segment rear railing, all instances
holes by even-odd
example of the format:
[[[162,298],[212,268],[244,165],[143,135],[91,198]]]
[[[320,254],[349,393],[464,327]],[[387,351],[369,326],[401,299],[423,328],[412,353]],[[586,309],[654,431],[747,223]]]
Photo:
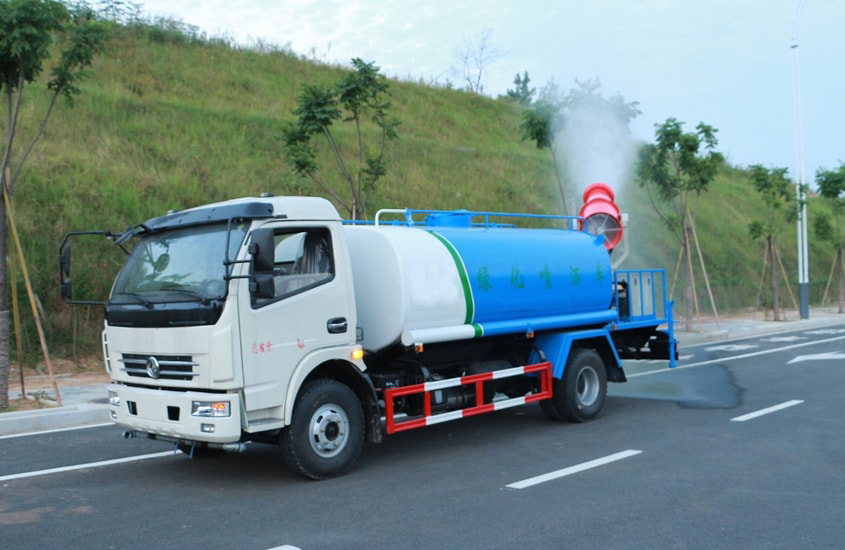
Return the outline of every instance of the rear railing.
[[[652,324],[656,320],[662,322],[667,322],[670,316],[667,296],[665,271],[661,269],[649,269],[645,270],[614,270],[614,282],[616,290],[615,304],[621,322],[638,322],[642,321]]]
[[[665,324],[667,328],[669,342],[674,346],[674,333],[673,302],[667,298],[666,275],[664,269],[646,269],[642,270],[614,270],[615,305],[619,318],[617,329],[621,330],[634,329],[641,327],[652,327]],[[675,366],[675,354],[671,352],[670,363],[671,368]]]

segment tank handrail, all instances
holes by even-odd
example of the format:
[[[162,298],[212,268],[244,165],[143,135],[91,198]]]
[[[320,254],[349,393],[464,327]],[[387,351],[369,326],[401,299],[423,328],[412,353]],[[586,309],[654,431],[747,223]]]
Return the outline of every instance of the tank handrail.
[[[560,220],[568,223],[568,229],[577,229],[585,219],[580,216],[571,216],[544,214],[516,213],[506,212],[455,210],[441,210],[409,209],[380,209],[376,214],[374,224],[377,226],[389,223],[412,226],[426,222],[415,221],[413,216],[434,215],[464,215],[473,218],[482,217],[484,221],[473,222],[472,227],[512,227],[514,224],[504,224],[490,221],[492,217],[506,218],[552,220]],[[385,222],[380,219],[383,214],[400,214],[404,216],[404,221],[396,220]]]
[[[403,214],[405,217],[405,224],[410,226],[414,226],[414,221],[412,217],[412,211],[406,208],[407,209],[382,209],[378,210],[375,216],[374,223],[377,226],[381,225],[380,222],[380,216],[383,214]]]

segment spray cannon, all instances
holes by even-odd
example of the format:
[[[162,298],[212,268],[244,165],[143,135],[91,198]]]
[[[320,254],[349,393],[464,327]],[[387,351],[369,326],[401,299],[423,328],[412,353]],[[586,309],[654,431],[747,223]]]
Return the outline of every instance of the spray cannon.
[[[615,195],[610,186],[604,183],[599,182],[588,185],[583,194],[584,203],[578,215],[583,219],[580,228],[593,235],[603,235],[605,239],[604,245],[610,253],[621,241],[623,234],[623,218],[614,200]]]

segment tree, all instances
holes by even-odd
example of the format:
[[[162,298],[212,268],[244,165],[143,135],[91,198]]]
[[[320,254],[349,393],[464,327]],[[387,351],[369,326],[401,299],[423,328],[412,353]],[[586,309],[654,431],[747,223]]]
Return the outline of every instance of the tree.
[[[389,116],[390,98],[389,84],[385,76],[379,73],[379,67],[356,58],[351,61],[355,70],[346,74],[334,85],[304,84],[299,97],[298,106],[291,113],[299,118],[283,126],[282,135],[286,158],[295,173],[311,179],[354,219],[366,219],[369,199],[379,179],[386,175],[385,151],[388,140],[397,139],[398,120]],[[318,166],[314,139],[318,136],[323,137],[335,160],[341,176],[349,190],[349,198],[345,199],[324,176]],[[339,120],[353,124],[355,131],[355,158],[352,171],[343,156],[341,147],[331,126]],[[366,139],[364,125],[368,119],[375,125],[377,136],[371,145]]]
[[[513,82],[516,88],[506,90],[506,98],[525,108],[531,105],[536,89],[529,87],[530,79],[527,71],[525,71],[523,75],[516,74]]]
[[[770,280],[772,296],[773,319],[777,321],[781,320],[779,298],[780,292],[778,270],[780,259],[777,243],[780,231],[785,223],[794,217],[794,209],[790,208],[793,201],[793,192],[792,185],[786,176],[788,168],[766,168],[758,164],[749,167],[751,183],[762,199],[766,210],[764,221],[755,220],[749,224],[749,233],[753,239],[766,238],[766,260],[764,265],[768,265],[770,269]],[[784,215],[777,215],[780,210]]]
[[[6,107],[6,128],[0,177],[0,183],[12,197],[24,164],[42,135],[59,97],[64,97],[70,106],[80,90],[77,86],[96,55],[103,50],[108,33],[107,25],[95,19],[93,10],[83,3],[69,10],[63,3],[53,0],[0,0],[0,87]],[[51,46],[55,37],[61,38],[61,53],[58,61],[51,69],[47,85],[49,103],[29,143],[22,149],[17,147],[16,140],[24,92],[28,84],[33,84],[43,71],[45,62],[49,59]],[[8,407],[9,341],[9,313],[7,295],[7,264],[3,260],[0,264],[0,408]],[[6,203],[0,200],[0,258],[7,258]]]
[[[598,78],[582,81],[575,79],[576,87],[572,88],[564,100],[563,105],[566,112],[585,112],[607,114],[609,119],[624,126],[626,130],[631,121],[642,113],[638,108],[639,102],[626,102],[621,94],[616,94],[606,99],[600,91],[601,83]]]
[[[664,225],[678,236],[681,248],[679,258],[686,258],[685,315],[685,330],[692,330],[693,303],[695,299],[693,292],[694,277],[691,244],[694,233],[694,217],[698,201],[716,175],[719,167],[723,162],[723,155],[715,150],[718,143],[716,129],[702,122],[697,125],[695,132],[683,132],[683,123],[670,117],[662,124],[655,124],[655,143],[641,146],[636,171],[640,186],[646,188],[653,207]]]
[[[555,142],[560,120],[560,105],[544,99],[536,102],[522,113],[522,120],[520,126],[523,140],[529,140],[534,142],[537,148],[549,150],[553,164],[562,205],[562,211],[565,216],[569,213],[563,184],[555,150]]]
[[[843,257],[843,250],[845,246],[845,235],[843,235],[843,213],[845,209],[845,163],[841,163],[837,170],[817,169],[815,180],[819,190],[819,194],[831,205],[835,223],[835,230],[825,218],[819,218],[815,226],[816,232],[826,239],[834,243],[836,253],[834,261],[834,268],[831,273],[831,277],[837,272],[838,290],[838,313],[845,313],[845,265]]]
[[[462,45],[454,51],[454,55],[460,66],[459,70],[468,90],[479,94],[483,93],[483,77],[490,64],[502,57],[502,53],[491,48],[490,39],[493,32],[489,29],[483,29],[479,34],[476,41],[465,37]]]

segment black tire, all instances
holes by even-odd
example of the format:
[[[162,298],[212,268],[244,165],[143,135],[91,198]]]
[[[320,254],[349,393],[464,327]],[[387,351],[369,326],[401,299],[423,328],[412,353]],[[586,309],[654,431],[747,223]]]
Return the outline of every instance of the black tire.
[[[296,400],[291,424],[280,433],[280,446],[284,462],[298,473],[311,479],[319,480],[342,475],[351,469],[362,450],[365,434],[363,408],[355,393],[347,386],[334,380],[320,379],[305,384]]]
[[[539,402],[541,409],[545,416],[551,420],[556,421],[560,421],[564,420],[557,408],[554,398],[548,398],[550,399],[543,400]],[[554,382],[558,382],[555,379]]]
[[[576,349],[571,352],[561,380],[553,379],[553,397],[549,400],[541,402],[542,411],[550,418],[554,420],[567,420],[573,422],[584,422],[597,416],[603,407],[606,398],[607,384],[606,368],[602,359],[598,353],[592,350],[584,349]]]

